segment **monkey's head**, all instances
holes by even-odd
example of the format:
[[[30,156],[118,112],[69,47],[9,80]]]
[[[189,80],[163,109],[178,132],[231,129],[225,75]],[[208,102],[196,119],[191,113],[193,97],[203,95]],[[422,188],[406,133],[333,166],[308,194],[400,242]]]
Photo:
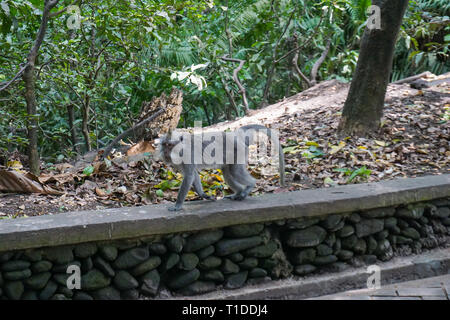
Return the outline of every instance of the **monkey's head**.
[[[183,137],[182,136],[177,140],[172,139],[172,133],[170,130],[169,133],[165,135],[160,138],[158,143],[157,144],[156,153],[155,151],[156,157],[154,158],[158,159],[163,160],[168,163],[171,163],[171,153],[174,147],[182,141],[183,141]]]

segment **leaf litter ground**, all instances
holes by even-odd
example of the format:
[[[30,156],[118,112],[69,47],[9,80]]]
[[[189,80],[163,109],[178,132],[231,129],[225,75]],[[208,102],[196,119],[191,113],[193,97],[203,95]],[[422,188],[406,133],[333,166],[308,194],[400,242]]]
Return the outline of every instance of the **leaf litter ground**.
[[[250,164],[251,173],[259,180],[252,195],[264,193],[276,193],[315,188],[320,188],[353,183],[374,182],[391,179],[450,173],[450,82],[421,90],[412,89],[407,85],[390,85],[387,93],[382,127],[378,133],[366,138],[340,137],[336,132],[349,85],[331,80],[261,110],[254,111],[252,115],[232,122],[224,122],[204,129],[221,130],[233,129],[246,124],[258,123],[279,130],[286,161],[287,187],[280,188],[276,160]],[[83,210],[162,203],[175,200],[182,176],[160,162],[154,161],[146,153],[127,157],[116,152],[111,159],[103,162],[95,161],[95,153],[74,164],[62,163],[45,168],[40,177],[35,177],[33,184],[39,184],[46,190],[54,191],[49,194],[27,193],[0,193],[0,219]],[[209,170],[201,173],[203,186],[206,192],[219,198],[232,191],[224,184],[220,170]],[[199,200],[191,190],[187,200]],[[20,164],[15,169],[13,160],[11,169],[21,172]]]

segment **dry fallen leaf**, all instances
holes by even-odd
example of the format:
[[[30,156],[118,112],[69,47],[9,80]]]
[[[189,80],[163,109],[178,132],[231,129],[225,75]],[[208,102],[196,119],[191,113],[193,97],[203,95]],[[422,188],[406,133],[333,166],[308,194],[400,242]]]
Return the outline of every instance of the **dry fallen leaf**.
[[[15,171],[0,170],[0,191],[3,192],[33,193],[54,194],[62,194],[61,192],[53,189],[40,183],[37,177],[29,173],[25,174]]]

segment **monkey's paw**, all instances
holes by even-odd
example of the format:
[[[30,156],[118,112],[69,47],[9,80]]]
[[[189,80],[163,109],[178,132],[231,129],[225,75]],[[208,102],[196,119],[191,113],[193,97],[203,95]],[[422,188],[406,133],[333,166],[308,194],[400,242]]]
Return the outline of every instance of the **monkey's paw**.
[[[234,195],[225,196],[224,198],[232,200],[236,200],[239,201],[244,200],[245,197],[242,197],[241,194],[232,194]]]
[[[216,198],[212,196],[204,195],[202,198],[206,200],[212,201],[216,201]]]

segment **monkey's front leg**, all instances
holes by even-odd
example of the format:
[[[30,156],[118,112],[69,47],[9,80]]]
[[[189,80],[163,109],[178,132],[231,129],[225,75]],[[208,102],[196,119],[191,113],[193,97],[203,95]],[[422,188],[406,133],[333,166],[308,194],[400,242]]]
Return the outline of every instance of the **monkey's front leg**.
[[[215,197],[209,196],[203,191],[203,188],[201,182],[200,176],[196,170],[194,173],[195,178],[194,176],[193,186],[196,193],[203,199],[214,201],[217,199],[213,198]]]
[[[185,166],[183,174],[184,175],[182,183],[179,190],[176,203],[174,207],[169,207],[168,210],[171,211],[178,211],[182,210],[182,206],[187,195],[191,187],[195,177],[194,173],[195,174],[196,174],[195,169],[193,166]]]

